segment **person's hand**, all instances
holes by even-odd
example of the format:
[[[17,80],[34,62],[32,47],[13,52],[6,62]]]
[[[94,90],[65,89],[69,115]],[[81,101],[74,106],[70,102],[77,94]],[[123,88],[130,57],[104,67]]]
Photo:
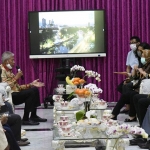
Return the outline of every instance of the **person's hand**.
[[[21,78],[22,75],[23,77],[23,72],[22,71],[18,71],[18,72],[15,77],[16,81],[17,80]]]
[[[35,80],[30,84],[36,87],[40,87],[44,86],[44,83],[43,82],[39,82],[39,79]]]
[[[7,130],[3,129],[4,132],[7,132],[5,131]]]
[[[2,125],[6,124],[8,119],[8,117],[4,115],[3,117],[2,115],[1,121]]]
[[[138,70],[142,75],[144,72],[142,68],[138,68]]]
[[[145,76],[146,76],[147,73],[145,71],[144,72],[142,68],[140,68],[138,69],[141,74]]]
[[[138,70],[138,65],[135,65],[134,68],[136,70]]]
[[[123,84],[126,85],[126,81],[124,81]]]
[[[123,84],[125,85],[130,82],[130,78],[126,78]]]
[[[132,74],[131,73],[127,73],[127,77],[131,77]]]

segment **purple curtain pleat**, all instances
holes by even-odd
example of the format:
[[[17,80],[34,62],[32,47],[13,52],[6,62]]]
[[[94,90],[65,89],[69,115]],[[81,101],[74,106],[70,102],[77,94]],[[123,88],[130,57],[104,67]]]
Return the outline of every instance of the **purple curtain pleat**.
[[[22,84],[29,83],[35,79],[39,79],[45,83],[45,88],[40,88],[41,103],[48,94],[52,94],[53,88],[57,86],[57,81],[55,78],[56,74],[54,69],[59,66],[59,59],[41,59],[33,60],[29,59],[29,44],[28,21],[28,12],[31,11],[69,10],[75,10],[104,9],[106,18],[106,46],[107,56],[104,58],[82,58],[82,65],[87,69],[91,69],[100,73],[102,81],[98,83],[92,78],[87,79],[88,82],[92,82],[96,84],[104,90],[100,97],[107,101],[117,101],[120,95],[116,90],[117,85],[125,78],[121,75],[112,74],[116,71],[125,71],[126,67],[126,57],[129,50],[129,40],[131,36],[135,35],[140,37],[143,40],[141,41],[150,43],[150,34],[149,30],[150,20],[150,0],[1,0],[0,7],[0,54],[7,50],[9,50],[15,53],[16,65],[19,65],[23,72],[25,77],[25,81],[18,81]],[[16,69],[13,70],[16,72]]]

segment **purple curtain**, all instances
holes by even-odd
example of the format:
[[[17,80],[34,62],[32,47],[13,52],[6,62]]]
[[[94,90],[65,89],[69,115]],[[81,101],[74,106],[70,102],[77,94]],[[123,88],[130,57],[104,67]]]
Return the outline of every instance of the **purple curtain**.
[[[7,50],[11,50],[14,54],[15,52],[16,64],[20,66],[23,71],[25,77],[25,81],[20,81],[21,84],[28,83],[37,78],[38,78],[45,83],[45,88],[40,88],[41,96],[41,103],[44,97],[46,97],[48,93],[52,93],[54,87],[56,87],[57,81],[55,78],[55,69],[58,65],[58,59],[47,59],[29,60],[29,46],[28,23],[28,11],[35,11],[58,10],[63,10],[104,9],[106,12],[106,28],[107,58],[82,58],[82,65],[87,69],[91,69],[100,73],[102,81],[100,83],[96,83],[93,79],[89,79],[90,83],[92,81],[104,90],[101,96],[104,100],[109,101],[118,101],[119,95],[116,89],[117,85],[125,78],[121,75],[116,75],[112,72],[119,71],[125,71],[126,65],[125,67],[126,56],[129,49],[129,40],[131,36],[136,35],[140,37],[144,42],[149,42],[150,34],[149,30],[150,20],[150,0],[1,0],[0,7],[0,54]]]

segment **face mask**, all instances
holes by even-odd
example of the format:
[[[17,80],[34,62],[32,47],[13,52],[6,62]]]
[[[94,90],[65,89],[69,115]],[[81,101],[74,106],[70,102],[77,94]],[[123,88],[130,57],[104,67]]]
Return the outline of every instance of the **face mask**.
[[[136,44],[130,44],[130,49],[134,51],[137,49]]]
[[[6,65],[8,69],[12,69],[12,66],[10,64],[6,64]]]
[[[142,55],[141,51],[137,51],[137,54],[140,58]]]
[[[142,57],[141,60],[141,62],[143,65],[146,64],[146,61],[144,57]]]

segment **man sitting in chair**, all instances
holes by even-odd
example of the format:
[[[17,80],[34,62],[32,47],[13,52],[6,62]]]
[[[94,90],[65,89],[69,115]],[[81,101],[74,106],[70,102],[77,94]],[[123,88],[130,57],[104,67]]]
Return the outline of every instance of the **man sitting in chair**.
[[[32,83],[27,84],[23,85],[19,85],[17,81],[23,76],[23,75],[22,71],[17,71],[19,72],[15,75],[13,74],[12,69],[13,68],[15,64],[14,55],[12,52],[8,51],[7,51],[2,54],[2,65],[1,63],[2,72],[1,76],[2,78],[2,82],[7,82],[11,88],[12,94],[12,100],[14,105],[18,105],[24,103],[25,103],[24,113],[22,121],[23,126],[24,125],[39,125],[39,122],[45,122],[48,120],[46,119],[38,117],[36,111],[38,106],[40,106],[40,101],[38,88],[36,87],[40,87],[44,86],[44,83],[38,81],[38,79],[33,81]],[[29,117],[30,111],[31,113],[30,119]]]

